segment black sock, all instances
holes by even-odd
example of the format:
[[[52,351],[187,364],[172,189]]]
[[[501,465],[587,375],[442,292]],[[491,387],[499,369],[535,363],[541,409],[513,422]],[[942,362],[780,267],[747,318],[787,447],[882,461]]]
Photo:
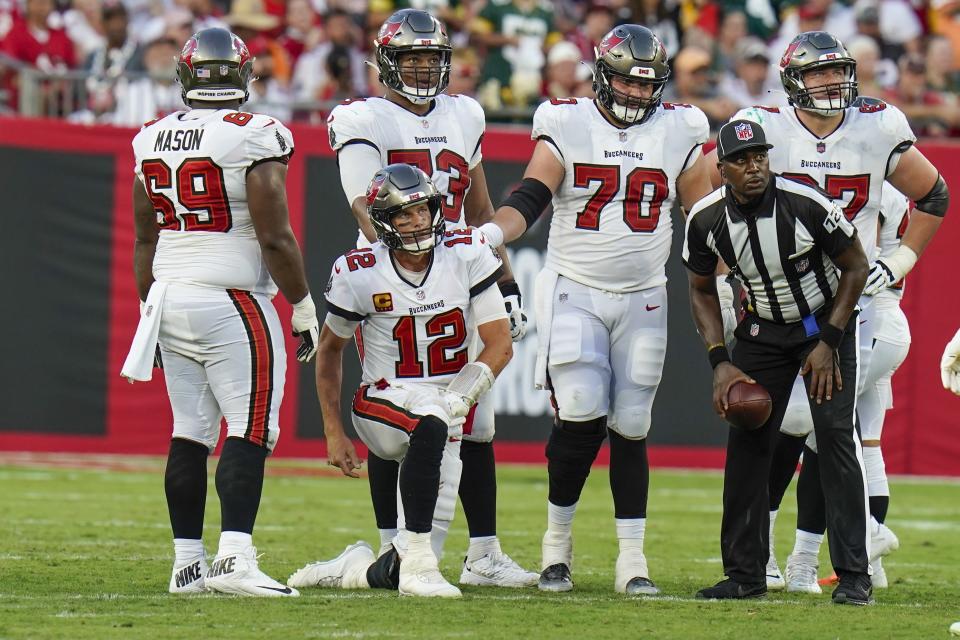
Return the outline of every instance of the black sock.
[[[448,431],[447,425],[441,420],[431,415],[422,418],[412,432],[408,450],[400,466],[399,487],[405,515],[406,530],[417,533],[426,533],[432,530],[432,520],[438,496],[440,477],[440,468]]]
[[[221,505],[221,530],[252,534],[260,502],[264,476],[265,459],[268,453],[267,449],[242,438],[230,437],[225,441],[216,473],[216,485]]]
[[[545,451],[548,463],[549,490],[548,494],[549,502],[557,506],[571,506],[578,501],[594,460],[606,436],[606,416],[594,420],[583,422],[575,422],[558,420],[551,432]]]
[[[462,466],[461,482],[459,488],[459,496],[468,525],[470,538],[496,536],[497,481],[493,442],[476,442],[464,440],[461,443],[460,455]]]
[[[788,488],[796,470],[799,460],[804,448],[805,437],[799,437],[783,433],[779,433],[775,444],[770,468],[769,485],[770,510],[774,511],[779,509],[783,496]]]
[[[817,454],[805,446],[803,452],[803,463],[798,480],[797,493],[798,510],[797,529],[808,532],[822,535],[826,530],[826,524],[825,503],[821,480]]]
[[[610,429],[610,484],[615,510],[615,519],[633,519],[646,517],[649,482],[649,465],[647,455],[646,439],[630,440]]]
[[[207,469],[206,465],[209,451],[205,445],[179,438],[172,438],[170,445],[165,474],[165,490],[171,524],[174,538],[200,540],[202,536],[207,486]]]
[[[378,529],[396,529],[398,517],[397,508],[397,485],[400,465],[397,461],[384,459],[377,456],[369,450],[367,466],[370,492],[376,523]]]
[[[878,523],[884,523],[888,510],[890,498],[889,496],[870,496],[869,499],[870,515],[874,517]]]

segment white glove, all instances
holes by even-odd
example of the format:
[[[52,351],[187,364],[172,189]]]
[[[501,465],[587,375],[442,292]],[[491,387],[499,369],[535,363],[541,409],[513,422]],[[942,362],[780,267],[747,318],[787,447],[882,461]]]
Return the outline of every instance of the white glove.
[[[723,324],[724,338],[725,344],[731,344],[734,339],[734,332],[738,323],[737,312],[733,287],[728,281],[726,276],[716,276],[716,282]]]
[[[459,420],[463,423],[470,410],[472,405],[468,403],[468,399],[454,392],[443,390],[441,396],[447,406],[449,414],[454,421]]]
[[[525,335],[527,326],[527,317],[523,311],[521,295],[518,285],[515,281],[507,281],[499,285],[500,290],[504,300],[506,311],[509,317],[512,342],[518,342],[522,340]]]
[[[310,361],[317,351],[319,339],[319,324],[315,306],[309,293],[302,300],[293,305],[292,323],[293,337],[299,337],[301,341],[295,354],[299,362],[305,363]]]
[[[947,343],[940,363],[942,383],[945,389],[952,391],[956,395],[960,396],[960,331],[959,329],[952,339]]]
[[[917,261],[917,254],[907,246],[901,245],[890,255],[876,260],[871,266],[863,292],[864,295],[872,296],[896,283],[908,274]]]

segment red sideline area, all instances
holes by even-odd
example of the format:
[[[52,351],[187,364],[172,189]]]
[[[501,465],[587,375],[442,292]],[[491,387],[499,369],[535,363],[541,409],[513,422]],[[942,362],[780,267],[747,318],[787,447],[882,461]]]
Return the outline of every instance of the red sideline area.
[[[74,125],[59,121],[20,119],[0,119],[0,146],[88,154],[106,154],[114,157],[117,179],[114,188],[114,233],[112,244],[106,435],[101,437],[34,434],[29,432],[0,432],[0,450],[163,454],[168,446],[170,411],[162,381],[130,386],[118,375],[139,316],[132,270],[133,231],[130,204],[133,159],[130,144],[134,130]],[[954,162],[960,144],[923,142],[919,147],[941,171],[954,193],[954,203],[939,234],[908,279],[904,308],[912,326],[913,345],[909,356],[894,379],[895,407],[888,415],[884,436],[886,464],[889,472],[960,476],[960,440],[955,435],[960,422],[960,400],[942,389],[937,365],[944,345],[960,324],[960,298],[953,283],[957,270],[954,250],[960,243],[960,163]],[[303,237],[306,158],[331,155],[324,128],[292,126],[297,148],[289,168],[288,193],[292,225],[305,245],[312,239]],[[298,438],[293,432],[299,402],[297,378],[305,370],[291,357],[281,420],[286,429],[275,452],[280,456],[324,457],[322,441]],[[718,468],[723,465],[723,451],[715,448],[653,446],[650,455],[655,466]],[[525,129],[488,131],[484,141],[484,155],[487,160],[525,162],[534,147]],[[521,443],[498,440],[497,457],[504,462],[543,462],[543,443]],[[281,296],[277,298],[281,321],[288,322],[289,311]],[[292,339],[288,338],[288,355],[295,351]]]

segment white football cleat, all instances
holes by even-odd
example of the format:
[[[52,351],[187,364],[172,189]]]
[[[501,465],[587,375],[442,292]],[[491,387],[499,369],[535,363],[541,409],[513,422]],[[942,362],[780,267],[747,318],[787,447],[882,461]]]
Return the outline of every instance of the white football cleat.
[[[872,562],[883,556],[884,556],[899,548],[899,540],[892,530],[884,524],[878,522],[877,525],[873,530],[871,536],[870,561]]]
[[[301,588],[313,587],[353,589],[362,588],[369,588],[366,578],[366,572],[369,567],[376,559],[371,546],[362,540],[347,546],[343,552],[334,559],[327,561],[309,563],[290,576],[287,583],[290,587]]]
[[[255,547],[251,546],[240,552],[228,555],[217,555],[211,563],[205,578],[205,586],[211,591],[227,594],[246,596],[275,597],[295,597],[300,595],[298,591],[271,578],[260,570]]]
[[[459,581],[462,585],[503,587],[512,588],[519,588],[537,585],[540,577],[538,573],[525,570],[506,554],[501,551],[488,554],[472,562],[465,558],[461,575]]]
[[[455,598],[463,597],[461,591],[455,586],[446,581],[439,569],[437,560],[431,551],[427,553],[411,554],[408,549],[407,556],[401,560],[399,572],[399,595],[404,596]]]
[[[871,562],[872,574],[871,578],[873,589],[888,589],[888,580],[880,558],[878,558]]]
[[[200,556],[196,559],[182,565],[174,565],[172,574],[169,585],[169,593],[182,594],[203,593],[207,591],[205,584],[205,576],[208,570],[208,567],[205,554]]]
[[[799,593],[821,594],[822,590],[818,582],[818,557],[805,553],[791,554],[788,558],[786,569],[786,592]]]
[[[661,592],[650,579],[646,560],[644,554],[638,550],[620,550],[615,568],[615,591],[629,595],[657,595]]]
[[[786,583],[779,567],[775,555],[771,553],[766,566],[766,583],[768,591],[775,591],[784,590]]]

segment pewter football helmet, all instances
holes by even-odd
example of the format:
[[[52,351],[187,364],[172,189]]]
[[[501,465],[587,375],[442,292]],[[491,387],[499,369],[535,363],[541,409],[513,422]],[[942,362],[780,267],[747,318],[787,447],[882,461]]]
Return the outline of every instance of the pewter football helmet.
[[[616,27],[607,34],[596,48],[596,66],[593,87],[598,102],[618,120],[628,125],[643,123],[655,111],[660,102],[666,82],[670,75],[666,51],[659,38],[647,28],[639,25],[627,24]],[[649,99],[639,99],[615,90],[610,81],[616,76],[632,81],[643,80],[655,85],[653,93]]]
[[[427,175],[421,170],[411,165],[398,163],[386,166],[376,173],[368,188],[366,196],[367,211],[379,240],[391,249],[413,253],[423,253],[432,249],[441,238],[445,230],[445,224],[441,209],[441,196]],[[431,226],[429,235],[425,233],[401,233],[393,226],[393,217],[404,209],[422,203],[427,203],[431,216]]]
[[[414,9],[404,9],[394,13],[382,25],[374,42],[376,61],[381,81],[389,88],[399,93],[415,104],[424,104],[444,91],[449,83],[452,53],[450,40],[442,23],[427,12]],[[399,63],[403,54],[422,51],[437,52],[441,61],[438,66],[409,67],[405,65],[403,71],[408,74],[413,73],[413,85],[408,84],[404,78]]]
[[[788,46],[779,64],[782,85],[789,97],[790,103],[798,108],[814,112],[825,116],[834,115],[851,105],[858,95],[858,87],[856,79],[856,62],[841,42],[831,34],[823,31],[813,31],[799,34]],[[804,72],[830,66],[843,66],[847,78],[841,83],[828,85],[811,90],[806,87],[803,80]],[[831,98],[831,93],[838,94]]]

